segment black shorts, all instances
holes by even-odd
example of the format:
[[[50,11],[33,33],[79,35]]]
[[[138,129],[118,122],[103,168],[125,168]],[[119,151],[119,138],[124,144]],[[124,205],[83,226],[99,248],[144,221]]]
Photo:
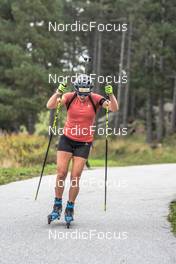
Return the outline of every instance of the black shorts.
[[[63,134],[60,138],[58,145],[58,151],[64,151],[69,152],[73,154],[73,156],[81,157],[87,159],[89,155],[90,150],[92,143],[88,142],[81,142],[75,141],[69,138],[64,135]]]

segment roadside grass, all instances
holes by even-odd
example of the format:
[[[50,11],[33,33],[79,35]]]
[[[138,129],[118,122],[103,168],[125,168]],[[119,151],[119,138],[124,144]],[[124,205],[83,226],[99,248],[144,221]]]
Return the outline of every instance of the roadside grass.
[[[111,161],[113,162],[114,166],[123,166],[142,165],[153,164],[172,163],[176,163],[176,135],[168,137],[162,144],[155,144],[151,146],[145,143],[145,137],[142,135],[138,136],[134,136],[116,139],[110,138],[109,139],[108,160],[112,160],[107,163],[111,166]],[[91,156],[92,160],[91,161],[93,165],[97,166],[104,166],[105,141],[101,139],[96,141],[92,150]]]
[[[176,199],[174,202],[173,200],[170,204],[169,210],[168,221],[171,223],[171,227],[172,231],[175,235],[176,237]]]
[[[43,136],[23,134],[19,134],[17,135],[8,135],[0,136],[0,184],[6,184],[13,181],[26,179],[40,175],[41,168],[48,141],[48,138]],[[153,146],[146,145],[144,135],[132,135],[134,136],[110,138],[109,137],[108,159],[108,166],[123,166],[142,165],[153,164],[172,163],[176,163],[176,134],[167,138],[160,144],[156,144]],[[89,160],[91,167],[100,167],[104,166],[105,144],[105,140],[102,138],[95,140],[90,156],[90,160]],[[45,175],[50,174],[56,174],[56,150],[55,146],[57,142],[57,138],[54,138],[50,149],[44,173]]]
[[[28,179],[35,177],[40,176],[41,170],[42,169],[41,165],[37,165],[35,166],[26,167],[8,168],[0,168],[0,185],[6,184],[12,182]],[[45,167],[44,171],[44,175],[49,175],[56,174],[56,164],[52,163],[54,164],[47,164]],[[100,167],[104,166],[104,161],[102,160],[97,160],[90,160],[91,167]],[[108,163],[109,166],[117,166],[116,161],[110,160]]]
[[[34,177],[39,176],[41,171],[41,166],[37,165],[37,166],[13,168],[0,168],[0,185],[6,184],[12,182],[28,179]],[[50,165],[46,165],[44,173],[46,175],[55,174],[56,172],[56,165],[54,164],[48,164]]]

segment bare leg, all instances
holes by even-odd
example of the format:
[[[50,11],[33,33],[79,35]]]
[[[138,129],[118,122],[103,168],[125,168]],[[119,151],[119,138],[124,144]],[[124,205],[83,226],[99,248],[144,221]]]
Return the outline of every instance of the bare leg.
[[[74,202],[79,192],[79,181],[84,167],[87,160],[81,157],[73,157],[73,163],[71,173],[71,184],[69,192],[69,200],[70,202]]]
[[[55,193],[55,197],[60,198],[62,198],[63,193],[64,189],[65,181],[68,171],[70,161],[72,157],[72,153],[67,152],[63,151],[57,151],[57,175],[56,182]]]

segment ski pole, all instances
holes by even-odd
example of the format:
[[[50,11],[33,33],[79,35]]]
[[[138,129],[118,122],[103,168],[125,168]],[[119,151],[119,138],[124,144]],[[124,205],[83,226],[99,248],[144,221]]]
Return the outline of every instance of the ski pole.
[[[47,158],[50,146],[53,134],[51,132],[49,139],[47,148],[44,159],[41,172],[39,181],[35,197],[35,200],[37,200],[38,195],[40,187],[41,182],[43,175],[44,170]],[[56,112],[53,123],[52,127],[54,131],[55,127],[56,129],[56,124],[58,117],[61,106],[60,102],[57,107]],[[62,97],[62,93],[61,92],[60,97]]]
[[[107,105],[106,110],[106,132],[105,147],[105,190],[104,205],[104,211],[106,211],[107,195],[107,174],[108,158],[108,134],[107,130],[108,132],[109,118],[109,110]]]
[[[50,146],[51,141],[52,139],[52,135],[53,135],[51,132],[49,139],[46,154],[45,152],[45,157],[43,163],[41,172],[39,181],[35,197],[35,200],[37,200],[37,198],[41,182],[43,175],[44,169],[46,162]]]

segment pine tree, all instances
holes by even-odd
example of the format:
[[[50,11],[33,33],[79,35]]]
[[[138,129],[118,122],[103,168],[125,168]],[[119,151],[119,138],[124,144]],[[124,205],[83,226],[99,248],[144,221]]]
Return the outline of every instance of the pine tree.
[[[1,128],[12,131],[19,131],[20,125],[25,124],[30,134],[34,132],[34,126],[39,112],[44,109],[48,94],[52,87],[49,88],[48,79],[48,72],[50,71],[58,73],[61,71],[62,66],[60,62],[62,55],[63,47],[63,43],[60,35],[48,31],[48,21],[58,20],[61,16],[60,9],[62,6],[60,1],[52,1],[52,3],[48,3],[48,1],[24,1],[20,0],[9,1],[5,1],[1,1],[0,12],[0,27],[1,35],[0,46],[2,62],[1,66],[0,87],[1,98],[0,101],[0,118]]]

